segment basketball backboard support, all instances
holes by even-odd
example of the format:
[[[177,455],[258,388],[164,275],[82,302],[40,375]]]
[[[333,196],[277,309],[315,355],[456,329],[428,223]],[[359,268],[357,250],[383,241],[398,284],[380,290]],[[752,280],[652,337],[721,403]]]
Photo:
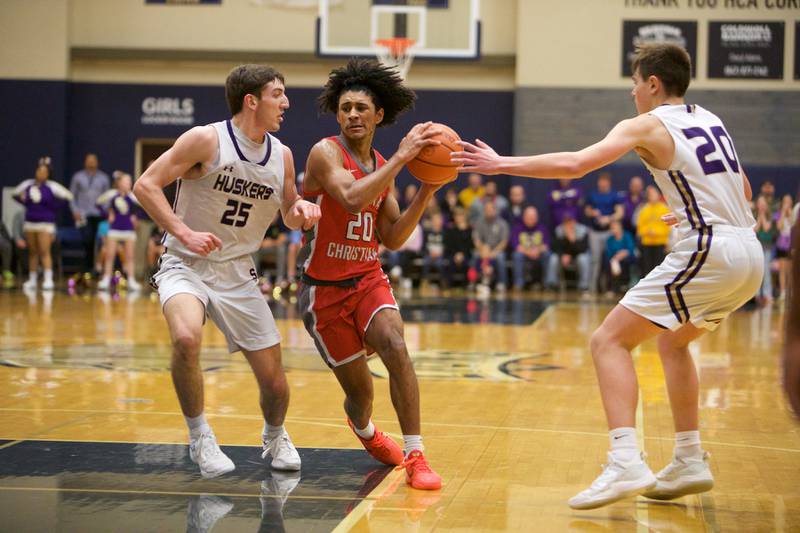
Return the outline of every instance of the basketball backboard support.
[[[316,36],[316,54],[321,57],[375,57],[377,41],[403,37],[412,40],[411,52],[415,58],[448,60],[480,59],[480,20],[479,16],[480,0],[338,0],[319,0],[319,11]]]

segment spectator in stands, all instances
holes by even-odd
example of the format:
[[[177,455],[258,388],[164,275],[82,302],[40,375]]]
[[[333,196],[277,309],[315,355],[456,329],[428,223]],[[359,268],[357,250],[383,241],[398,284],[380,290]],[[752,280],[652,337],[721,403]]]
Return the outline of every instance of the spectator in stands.
[[[24,210],[20,210],[12,218],[10,235],[14,245],[15,269],[19,272],[23,272],[27,263],[25,260],[28,252],[28,245],[25,239],[24,230],[24,221],[25,215]]]
[[[127,286],[132,291],[137,291],[142,288],[135,278],[135,261],[136,229],[138,222],[136,211],[138,203],[131,190],[132,186],[132,179],[130,175],[121,171],[114,171],[114,187],[100,195],[97,201],[98,205],[105,206],[108,213],[108,231],[105,237],[103,275],[96,287],[100,290],[106,290],[111,288],[111,276],[116,256],[119,254],[123,264],[123,269],[127,277]]]
[[[469,210],[469,218],[470,224],[474,227],[484,214],[484,206],[488,203],[494,203],[497,215],[503,217],[508,208],[509,204],[508,200],[497,192],[497,186],[495,181],[487,181],[485,185],[484,195],[473,202]]]
[[[578,223],[572,214],[568,211],[563,214],[564,218],[562,224],[556,228],[548,268],[546,274],[546,288],[555,290],[559,287],[562,273],[566,269],[577,269],[578,289],[585,293],[589,291],[590,272],[591,262],[589,248],[588,227]]]
[[[775,245],[775,257],[778,263],[779,273],[779,299],[784,300],[786,296],[786,292],[789,285],[789,278],[791,266],[791,235],[793,223],[793,200],[791,195],[787,194],[782,197],[779,211],[776,213],[774,219],[776,223],[778,233]],[[796,288],[792,290],[800,290],[800,288]]]
[[[465,209],[469,209],[474,201],[484,195],[485,190],[482,184],[482,175],[475,173],[468,174],[468,186],[460,191],[458,195],[459,202]]]
[[[70,185],[70,190],[74,199],[71,204],[72,213],[77,227],[82,229],[85,253],[84,260],[84,271],[92,272],[95,265],[95,242],[98,226],[103,218],[100,209],[97,204],[97,198],[111,187],[111,183],[107,174],[99,169],[99,162],[97,156],[91,152],[85,155],[84,168],[73,175]]]
[[[439,203],[435,196],[431,196],[431,197],[425,207],[424,213],[420,223],[421,223],[425,232],[429,231],[431,227],[433,218],[434,215],[441,214]]]
[[[663,200],[659,191],[655,186],[649,185],[646,190],[647,201],[639,210],[637,229],[641,252],[641,273],[642,277],[646,276],[649,272],[663,261],[666,255],[666,249],[671,229],[661,218],[670,213],[669,208]]]
[[[768,196],[764,195],[760,195],[756,201],[756,207],[754,215],[756,219],[756,234],[762,245],[765,260],[763,281],[758,294],[758,300],[760,304],[764,304],[769,303],[772,299],[772,275],[771,264],[773,257],[773,250],[778,235],[778,231],[769,210]]]
[[[418,189],[417,184],[412,182],[408,184],[403,188],[403,192],[402,196],[398,199],[398,203],[400,207],[401,211],[405,211],[410,204],[413,200],[417,193]]]
[[[12,269],[12,264],[14,256],[14,246],[13,239],[3,223],[0,223],[0,267],[2,270],[2,284],[3,288],[10,288],[14,286],[15,282],[15,276]]]
[[[166,249],[163,243],[164,239],[164,231],[161,227],[154,225],[147,243],[146,260],[148,269],[146,279],[149,280],[158,269],[158,263],[159,259]]]
[[[633,176],[629,182],[629,188],[627,192],[621,193],[621,202],[623,206],[623,228],[634,236],[636,233],[636,218],[638,214],[638,210],[645,201],[644,188],[644,182],[640,176]]]
[[[440,210],[444,217],[446,227],[451,227],[454,220],[454,212],[459,206],[458,194],[454,186],[449,186],[445,191],[445,192],[439,203]]]
[[[51,249],[56,233],[56,219],[58,210],[63,202],[73,200],[73,195],[68,190],[58,183],[50,180],[52,176],[52,169],[49,156],[40,159],[35,172],[35,179],[24,180],[13,192],[14,198],[26,207],[23,229],[29,252],[29,278],[23,285],[24,290],[36,290],[38,283],[37,278],[39,262],[43,270],[42,290],[54,290]]]
[[[476,254],[473,267],[479,268],[482,275],[483,285],[488,286],[493,273],[496,280],[495,290],[500,293],[504,292],[508,284],[507,279],[507,270],[505,256],[510,234],[510,230],[506,221],[498,216],[498,211],[494,202],[489,201],[484,204],[483,217],[474,225],[473,238]]]
[[[424,232],[423,259],[422,280],[427,282],[432,268],[436,269],[440,286],[443,285],[447,263],[444,253],[444,222],[442,214],[437,212],[431,215],[430,222],[430,228]]]
[[[267,230],[262,241],[260,249],[254,255],[254,261],[256,265],[256,269],[262,279],[261,289],[264,294],[271,293],[273,286],[288,287],[287,274],[287,265],[288,229],[282,222],[276,218]],[[263,263],[269,259],[274,262],[275,267],[273,273],[263,268]]]
[[[759,195],[759,197],[764,197],[767,202],[768,213],[771,218],[780,208],[780,201],[775,196],[775,188],[773,183],[769,180],[765,180],[761,185]]]
[[[404,244],[399,248],[395,250],[390,250],[382,247],[381,255],[384,268],[388,272],[394,282],[399,282],[401,289],[412,289],[413,281],[409,275],[414,260],[420,257],[422,252],[424,240],[424,231],[421,224],[417,224],[414,230]]]
[[[636,262],[636,252],[634,240],[631,234],[623,228],[622,221],[614,220],[610,226],[610,234],[607,240],[605,248],[605,270],[609,276],[609,290],[615,293],[622,293],[627,290],[630,279],[631,266]]]
[[[466,281],[466,274],[472,259],[473,244],[472,235],[472,230],[469,226],[465,210],[459,207],[453,211],[453,225],[445,231],[444,241],[445,251],[445,255],[449,260],[449,265],[445,272],[445,276],[443,282],[445,288],[452,286],[454,278],[464,281]]]
[[[522,224],[523,213],[527,206],[524,187],[521,185],[513,185],[509,191],[509,205],[503,215],[510,227],[513,234],[515,226]]]
[[[548,232],[539,222],[538,210],[534,206],[529,206],[524,209],[521,222],[512,228],[510,242],[513,253],[514,290],[521,290],[525,287],[526,271],[530,270],[532,279],[534,284],[543,283],[549,259],[549,241]]]
[[[582,190],[575,184],[578,182],[568,179],[559,179],[558,184],[550,193],[548,200],[548,204],[551,222],[551,227],[555,228],[561,225],[567,215],[577,221],[580,216],[584,200]]]
[[[598,176],[597,189],[588,195],[584,212],[589,224],[589,242],[592,266],[590,280],[590,290],[598,292],[600,275],[606,242],[610,234],[610,225],[612,221],[622,220],[624,212],[623,206],[619,199],[619,195],[612,190],[611,175],[605,171]]]

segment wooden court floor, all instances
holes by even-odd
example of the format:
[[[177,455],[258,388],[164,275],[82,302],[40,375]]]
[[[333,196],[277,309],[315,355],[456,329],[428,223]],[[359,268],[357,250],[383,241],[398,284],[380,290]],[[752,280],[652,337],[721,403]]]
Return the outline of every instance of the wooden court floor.
[[[57,292],[51,296],[1,292],[0,307],[0,531],[204,531],[477,531],[800,531],[800,425],[789,416],[781,393],[778,363],[783,315],[779,307],[740,311],[693,347],[701,378],[701,432],[717,482],[714,491],[665,503],[638,498],[584,513],[570,510],[565,500],[594,480],[606,458],[607,436],[587,338],[611,307],[612,302],[510,297],[504,301],[478,302],[461,298],[411,298],[401,303],[406,313],[406,337],[420,380],[424,439],[431,464],[444,478],[444,488],[436,493],[410,490],[398,473],[370,461],[344,423],[340,391],[332,375],[320,361],[290,302],[275,306],[292,393],[287,426],[305,462],[298,479],[275,476],[259,461],[260,423],[256,386],[240,354],[227,355],[221,334],[208,324],[204,333],[206,411],[218,437],[237,463],[236,472],[214,480],[202,480],[185,457],[186,430],[170,380],[168,337],[157,301],[149,296],[112,298]],[[634,353],[640,378],[639,436],[655,471],[670,459],[674,432],[655,344],[650,342]],[[376,386],[375,422],[399,439],[383,366],[372,360]]]

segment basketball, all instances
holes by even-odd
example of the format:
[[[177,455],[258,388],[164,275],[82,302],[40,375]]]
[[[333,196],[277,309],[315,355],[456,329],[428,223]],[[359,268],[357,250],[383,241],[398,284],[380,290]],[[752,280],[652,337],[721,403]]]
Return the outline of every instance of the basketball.
[[[440,128],[441,132],[433,138],[443,143],[437,146],[427,146],[420,151],[416,158],[407,164],[408,171],[420,181],[433,185],[445,184],[456,179],[458,164],[450,162],[450,152],[461,150],[461,146],[456,143],[461,138],[454,130],[443,124],[435,123],[430,127]]]

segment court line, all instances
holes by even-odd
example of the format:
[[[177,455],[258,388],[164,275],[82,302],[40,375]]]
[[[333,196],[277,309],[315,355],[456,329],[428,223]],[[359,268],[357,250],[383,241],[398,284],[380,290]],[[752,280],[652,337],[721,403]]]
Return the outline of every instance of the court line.
[[[5,443],[7,444],[0,445],[0,450],[7,448],[26,441],[27,439],[21,439],[17,440],[13,440],[12,442]]]
[[[237,498],[284,498],[284,496],[278,495],[253,494],[247,493],[237,493],[211,492],[205,491],[197,492],[175,491],[139,490],[109,489],[72,488],[66,487],[36,487],[14,486],[0,486],[0,490],[5,491],[25,491],[32,492],[36,491],[53,492],[105,493],[118,494],[132,494],[153,495],[176,496],[199,496],[210,495]],[[302,496],[290,494],[285,498],[299,500],[322,500],[349,501],[360,499],[356,496],[352,497],[336,496]]]
[[[645,440],[642,391],[639,386],[635,420],[637,436],[637,440],[640,450],[644,451],[644,440]],[[648,505],[635,505],[635,511],[637,526],[637,533],[647,533],[650,531]],[[630,355],[637,360],[640,353],[638,347]],[[646,502],[648,500],[639,494],[634,500],[638,502]]]
[[[474,429],[497,430],[543,433],[581,435],[588,436],[607,437],[607,433],[588,431],[520,427],[516,426],[496,426],[477,424],[462,424],[426,421],[425,426],[435,426],[459,428],[470,430]],[[97,414],[103,414],[156,415],[183,416],[178,412],[135,411],[127,410],[103,410],[11,408],[0,408],[0,412],[75,412]],[[716,441],[704,440],[703,443],[719,446],[754,449],[795,453],[800,453],[800,448],[788,448]],[[309,423],[317,421],[329,423],[330,427],[345,427],[341,423],[337,424],[338,418],[310,417],[297,417],[287,416],[286,420],[290,422]],[[253,420],[262,420],[261,415],[246,415],[205,413],[210,418],[227,418]],[[645,436],[644,441],[662,441],[673,442],[674,438]],[[384,423],[396,423],[396,420],[382,419],[374,419],[374,421]],[[112,441],[88,441],[92,442],[114,442]],[[6,437],[0,435],[0,438],[12,438]]]

